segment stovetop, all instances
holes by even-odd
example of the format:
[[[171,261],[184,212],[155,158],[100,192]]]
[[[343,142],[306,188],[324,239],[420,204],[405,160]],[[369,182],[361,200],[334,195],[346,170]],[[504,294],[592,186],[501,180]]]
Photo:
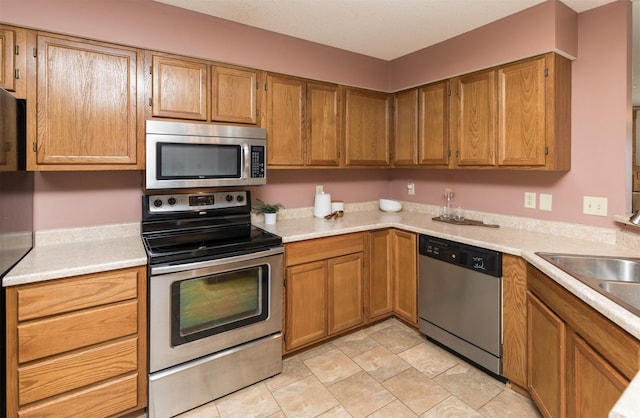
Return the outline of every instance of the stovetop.
[[[174,264],[215,259],[256,252],[281,245],[282,241],[281,237],[251,225],[250,191],[235,191],[193,194],[175,194],[143,196],[142,238],[151,265],[164,264]]]

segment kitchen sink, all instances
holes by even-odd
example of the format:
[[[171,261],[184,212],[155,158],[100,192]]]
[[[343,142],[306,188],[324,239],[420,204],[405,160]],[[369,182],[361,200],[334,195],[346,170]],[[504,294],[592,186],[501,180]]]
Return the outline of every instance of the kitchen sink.
[[[573,275],[579,275],[601,280],[640,283],[640,258],[626,258],[578,255],[554,254],[547,254],[539,253],[539,255],[566,272]]]
[[[628,257],[614,257],[549,253],[535,253],[544,259],[567,273],[640,317],[640,258]]]
[[[599,287],[610,294],[622,300],[627,303],[640,309],[640,283],[620,282],[603,282],[598,284]]]

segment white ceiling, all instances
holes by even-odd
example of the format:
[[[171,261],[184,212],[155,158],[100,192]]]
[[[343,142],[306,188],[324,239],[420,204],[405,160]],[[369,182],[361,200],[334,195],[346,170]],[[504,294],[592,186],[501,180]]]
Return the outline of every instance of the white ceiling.
[[[164,3],[275,32],[385,60],[391,60],[451,38],[538,4],[547,0],[154,0]],[[578,13],[616,0],[560,0]]]

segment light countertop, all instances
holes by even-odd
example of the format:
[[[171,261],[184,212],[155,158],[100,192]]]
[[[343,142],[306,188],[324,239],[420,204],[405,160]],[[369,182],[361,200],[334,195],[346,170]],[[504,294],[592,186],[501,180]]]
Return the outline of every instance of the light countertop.
[[[615,243],[615,231],[602,228],[583,228],[575,225],[546,223],[537,228],[544,231],[525,229],[533,225],[523,225],[529,221],[524,219],[494,217],[471,213],[469,218],[499,224],[499,228],[448,224],[432,220],[433,214],[428,210],[421,212],[410,210],[403,210],[399,212],[385,212],[365,206],[357,208],[362,210],[345,211],[344,218],[331,220],[319,219],[312,216],[279,216],[276,225],[264,225],[260,217],[255,217],[254,222],[257,226],[281,236],[285,243],[349,233],[388,228],[397,228],[478,246],[522,257],[563,286],[572,293],[635,337],[640,339],[640,318],[634,314],[554,266],[534,253],[539,252],[546,252],[618,256],[640,256],[640,251]],[[564,229],[576,229],[576,236],[557,235],[551,233]]]
[[[640,318],[539,257],[535,252],[548,252],[616,256],[640,256],[640,236],[610,229],[466,211],[465,216],[488,223],[500,224],[499,228],[453,225],[431,220],[439,208],[426,205],[405,203],[405,209],[399,212],[383,212],[377,209],[377,202],[346,205],[344,218],[329,220],[313,218],[312,207],[279,212],[277,225],[264,225],[262,216],[253,215],[253,224],[281,236],[284,243],[350,233],[389,228],[395,228],[457,241],[522,257],[586,303],[635,337],[640,339]],[[148,262],[140,235],[140,224],[129,224],[50,231],[36,233],[36,245],[27,256],[3,278],[3,287],[143,265]],[[639,390],[640,373],[624,395],[628,398],[632,388],[636,388],[631,395],[634,400]],[[618,409],[625,405],[622,398],[619,406],[612,411],[612,416],[621,417],[628,411],[621,409],[619,415],[614,415]]]
[[[81,275],[137,266],[146,265],[147,257],[141,240],[139,224],[126,224],[122,225],[51,231],[40,235],[36,234],[36,246],[2,279],[4,287]]]

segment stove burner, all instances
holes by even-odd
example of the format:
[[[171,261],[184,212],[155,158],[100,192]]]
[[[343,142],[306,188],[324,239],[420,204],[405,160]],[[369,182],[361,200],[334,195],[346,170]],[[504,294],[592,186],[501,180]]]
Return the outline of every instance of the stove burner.
[[[250,204],[250,196],[249,191],[217,192],[208,194],[172,195],[163,195],[143,196],[143,211],[142,236],[150,265],[183,263],[221,258],[256,252],[283,244],[280,237],[251,225]],[[170,202],[172,209],[166,206],[157,202]]]

